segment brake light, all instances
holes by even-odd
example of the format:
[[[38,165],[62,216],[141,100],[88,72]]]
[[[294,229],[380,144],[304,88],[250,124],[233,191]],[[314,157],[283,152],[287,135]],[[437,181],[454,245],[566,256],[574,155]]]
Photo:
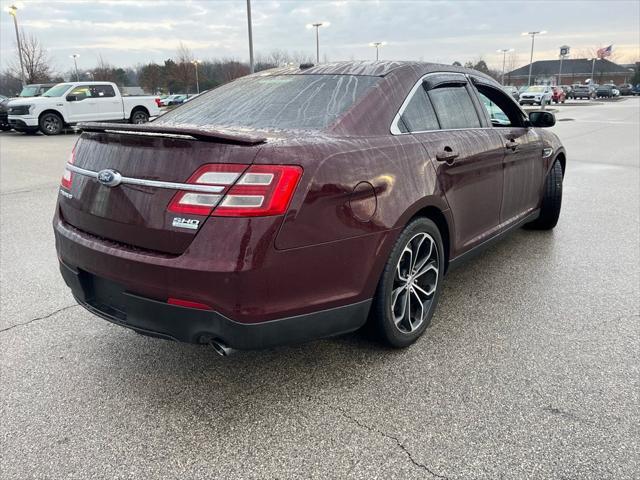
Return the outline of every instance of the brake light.
[[[177,193],[169,204],[168,210],[172,212],[202,215],[227,216],[267,216],[283,214],[286,210],[302,173],[302,168],[297,166],[271,165],[210,164],[199,168],[186,182],[192,184],[202,184],[221,187],[219,193],[206,193],[183,191]]]
[[[213,213],[214,216],[266,216],[283,214],[287,209],[291,198],[302,173],[302,168],[297,166],[259,165],[252,165],[228,192]]]
[[[238,179],[241,175],[248,167],[248,165],[238,164],[210,164],[200,167],[185,183],[219,187],[219,193],[205,193],[184,191],[180,191],[174,196],[169,205],[168,210],[172,212],[200,215],[209,215],[214,207],[218,205],[223,195]]]
[[[163,106],[161,104],[161,99],[158,97],[157,97],[154,99],[158,107],[159,107]]]
[[[73,175],[71,171],[66,168],[66,165],[61,181],[61,186],[69,191],[71,188],[73,179]],[[75,160],[75,147],[74,147],[69,157],[68,164],[74,164]]]

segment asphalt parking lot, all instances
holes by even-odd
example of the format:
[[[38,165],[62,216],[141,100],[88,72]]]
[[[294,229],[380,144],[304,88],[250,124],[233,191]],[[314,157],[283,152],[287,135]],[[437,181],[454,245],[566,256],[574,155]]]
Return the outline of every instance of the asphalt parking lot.
[[[628,479],[640,476],[640,97],[611,103],[559,106],[555,130],[568,150],[562,219],[554,232],[519,231],[447,277],[438,310],[426,335],[408,350],[385,350],[362,333],[296,346],[220,357],[211,349],[146,338],[97,318],[75,305],[58,272],[50,223],[63,167],[77,135],[53,137],[0,133],[0,308],[0,475],[1,479],[258,478],[437,478],[460,479],[481,478]]]

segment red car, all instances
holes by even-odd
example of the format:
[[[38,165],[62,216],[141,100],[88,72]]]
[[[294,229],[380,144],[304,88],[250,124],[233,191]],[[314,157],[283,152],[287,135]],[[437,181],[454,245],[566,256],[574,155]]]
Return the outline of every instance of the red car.
[[[62,178],[53,226],[62,275],[78,302],[95,315],[141,333],[172,340],[213,345],[219,353],[297,342],[358,330],[369,318],[387,344],[400,348],[411,344],[426,330],[436,307],[446,272],[507,232],[521,226],[540,229],[553,229],[559,218],[566,153],[556,135],[540,129],[556,123],[550,112],[532,112],[527,116],[497,82],[475,70],[418,62],[347,62],[299,68],[278,69],[241,78],[209,92],[144,125],[85,124]]]
[[[556,86],[553,86],[552,89],[553,90],[552,95],[552,101],[557,104],[558,103],[565,103],[566,98],[566,94],[564,90],[560,87]]]

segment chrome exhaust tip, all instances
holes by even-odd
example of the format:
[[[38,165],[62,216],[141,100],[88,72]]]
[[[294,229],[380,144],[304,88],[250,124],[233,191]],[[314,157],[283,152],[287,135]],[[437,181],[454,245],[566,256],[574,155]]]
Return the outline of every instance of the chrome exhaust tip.
[[[228,356],[234,353],[235,351],[233,348],[229,347],[225,344],[222,342],[218,340],[213,339],[209,342],[211,346],[212,346],[216,353],[217,353],[221,356]]]

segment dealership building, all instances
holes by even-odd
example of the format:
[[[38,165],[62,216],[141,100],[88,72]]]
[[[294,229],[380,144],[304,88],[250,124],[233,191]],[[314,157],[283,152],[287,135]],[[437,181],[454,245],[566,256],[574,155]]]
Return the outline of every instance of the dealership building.
[[[605,59],[597,59],[594,66],[592,59],[564,59],[561,66],[560,60],[546,60],[533,62],[531,72],[531,84],[548,85],[555,84],[568,85],[585,82],[590,79],[593,71],[594,82],[598,84],[612,83],[617,85],[630,83],[639,64],[634,67],[620,65]],[[505,84],[519,86],[528,85],[529,69],[529,64],[509,72],[505,73]],[[560,82],[558,80],[560,74]]]

